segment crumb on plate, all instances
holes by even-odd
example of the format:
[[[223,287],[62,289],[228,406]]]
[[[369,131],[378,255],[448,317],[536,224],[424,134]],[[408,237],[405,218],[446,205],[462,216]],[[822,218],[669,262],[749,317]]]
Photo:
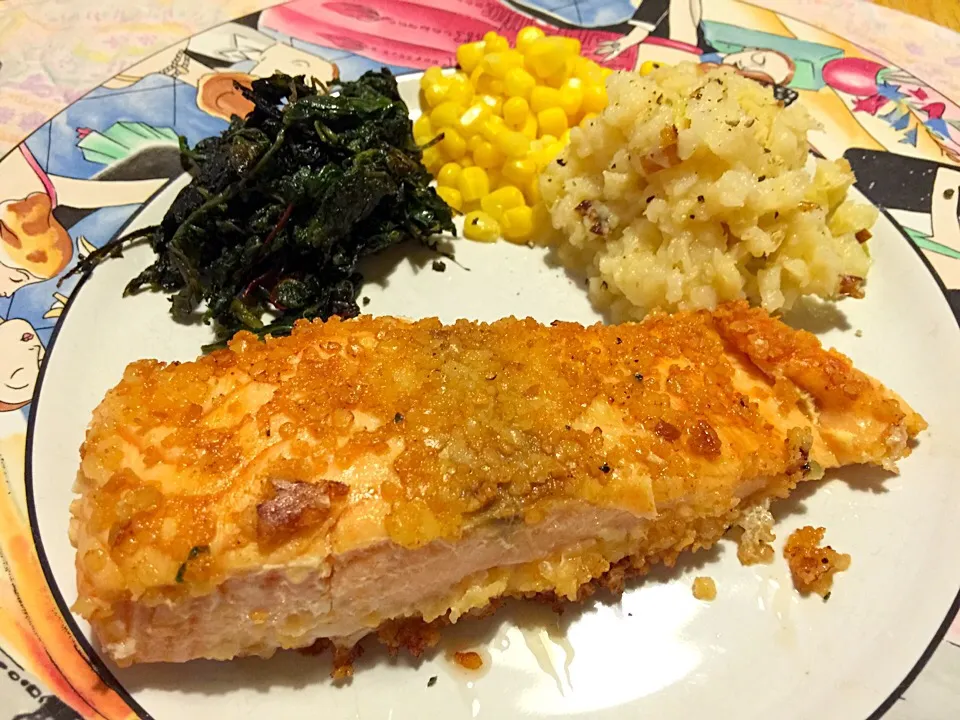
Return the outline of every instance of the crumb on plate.
[[[784,547],[784,555],[790,568],[796,588],[802,593],[814,592],[826,599],[830,593],[834,575],[848,569],[851,560],[850,555],[836,552],[831,546],[820,547],[826,528],[815,528],[806,525],[791,534]]]
[[[697,600],[712,601],[716,598],[717,591],[715,581],[710,577],[696,577],[693,583],[693,595]]]
[[[483,665],[482,657],[477,652],[471,651],[463,651],[454,653],[454,659],[457,664],[466,669],[471,670],[479,670]]]
[[[737,523],[743,531],[738,542],[737,557],[742,565],[749,565],[771,562],[774,556],[774,552],[770,543],[777,538],[772,530],[774,519],[767,505],[756,505],[745,513]]]

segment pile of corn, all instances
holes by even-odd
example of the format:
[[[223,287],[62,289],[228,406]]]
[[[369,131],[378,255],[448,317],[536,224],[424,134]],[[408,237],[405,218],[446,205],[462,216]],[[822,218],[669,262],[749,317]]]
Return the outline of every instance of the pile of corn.
[[[538,27],[526,27],[517,34],[515,49],[504,36],[489,31],[481,41],[460,45],[456,54],[459,70],[447,75],[438,67],[430,67],[421,78],[421,116],[414,124],[414,138],[423,146],[442,135],[442,139],[424,150],[423,163],[437,179],[439,194],[451,207],[465,214],[464,235],[472,240],[491,242],[501,237],[516,243],[526,243],[549,221],[539,195],[538,176],[541,170],[559,154],[568,141],[570,128],[589,121],[607,105],[605,78],[611,71],[580,55],[580,42],[572,38],[545,35]]]

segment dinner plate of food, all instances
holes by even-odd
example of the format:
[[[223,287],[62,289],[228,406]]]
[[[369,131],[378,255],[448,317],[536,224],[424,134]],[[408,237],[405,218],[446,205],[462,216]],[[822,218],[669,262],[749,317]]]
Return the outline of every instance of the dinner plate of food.
[[[3,408],[23,419],[23,499],[38,564],[23,612],[47,613],[47,650],[68,699],[86,702],[89,717],[297,717],[314,712],[330,718],[591,717],[880,717],[910,684],[956,614],[960,575],[948,552],[960,543],[956,372],[960,333],[942,282],[921,249],[856,173],[866,165],[836,152],[831,128],[781,79],[736,62],[651,59],[623,69],[597,51],[597,38],[536,22],[486,32],[454,47],[452,62],[409,73],[378,65],[350,75],[292,43],[289,57],[241,72],[222,67],[198,78],[190,118],[172,127],[117,115],[108,132],[85,133],[78,152],[90,163],[127,148],[80,192],[27,144],[20,156],[42,188],[3,205],[3,268],[22,267],[26,283],[55,278],[59,289],[49,333],[12,316],[0,325],[14,359]],[[58,182],[64,196],[118,193],[66,231],[51,199]],[[253,47],[264,33],[244,22],[231,31]],[[202,59],[218,39],[213,31],[190,52]]]

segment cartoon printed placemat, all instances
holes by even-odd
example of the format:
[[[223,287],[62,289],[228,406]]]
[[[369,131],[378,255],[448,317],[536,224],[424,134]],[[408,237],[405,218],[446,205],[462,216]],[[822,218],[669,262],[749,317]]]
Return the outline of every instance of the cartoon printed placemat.
[[[771,84],[784,102],[803,101],[825,128],[811,138],[819,154],[848,159],[865,194],[891,214],[939,273],[960,313],[960,108],[951,98],[959,98],[960,38],[943,29],[855,2],[766,2],[770,9],[731,0],[369,0],[292,0],[281,4],[235,0],[203,3],[168,0],[133,5],[119,0],[27,3],[15,0],[0,5],[0,170],[0,504],[0,718],[133,717],[122,690],[111,688],[64,622],[34,547],[24,488],[24,458],[29,410],[45,349],[76,281],[57,282],[82,256],[105,243],[150,198],[180,173],[178,136],[192,144],[225,128],[230,115],[245,107],[232,82],[282,71],[325,78],[354,76],[384,64],[400,75],[436,64],[453,65],[456,46],[494,29],[508,36],[532,22],[580,39],[586,52],[613,68],[633,70],[648,61],[720,63]],[[942,651],[960,654],[960,627],[955,626]],[[856,43],[821,28],[857,28]],[[944,716],[960,715],[960,682],[953,690],[955,704]],[[957,56],[936,54],[952,47]],[[905,698],[909,705],[921,682]]]

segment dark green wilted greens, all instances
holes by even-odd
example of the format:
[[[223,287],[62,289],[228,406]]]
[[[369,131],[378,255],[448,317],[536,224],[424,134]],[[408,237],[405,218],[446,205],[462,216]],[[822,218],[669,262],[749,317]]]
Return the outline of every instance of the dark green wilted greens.
[[[408,239],[433,247],[437,233],[454,231],[450,209],[429,186],[431,177],[421,162],[421,151],[414,141],[407,107],[400,99],[395,78],[385,69],[335,87],[333,95],[321,86],[280,74],[256,81],[243,93],[256,107],[245,119],[235,119],[221,136],[205,139],[189,151],[181,140],[184,165],[194,178],[177,196],[161,224],[112,241],[79,263],[77,270],[88,270],[138,239],[148,239],[158,259],[126,286],[125,295],[147,288],[172,293],[172,315],[186,321],[206,302],[205,320],[212,320],[221,342],[243,328],[261,335],[287,333],[298,318],[352,317],[360,313],[356,301],[363,277],[355,270],[359,259]]]

